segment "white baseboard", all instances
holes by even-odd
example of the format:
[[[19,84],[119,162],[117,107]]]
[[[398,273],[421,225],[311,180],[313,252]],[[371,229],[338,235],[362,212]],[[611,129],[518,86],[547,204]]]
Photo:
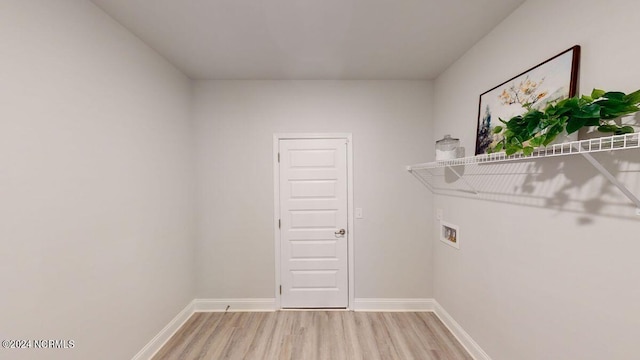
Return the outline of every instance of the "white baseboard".
[[[438,302],[434,300],[434,312],[457,339],[475,360],[492,360],[489,356],[455,320],[451,316]]]
[[[355,311],[396,311],[400,312],[405,311],[433,311],[435,300],[430,298],[382,298],[357,298],[354,300],[353,309]]]
[[[175,317],[148,343],[131,359],[134,360],[147,360],[152,358],[162,347],[191,316],[194,311],[194,301],[192,301]]]
[[[267,312],[276,311],[276,302],[275,298],[231,298],[227,299],[194,299],[194,312],[223,312],[227,310],[231,312],[237,312],[241,311],[246,312]]]

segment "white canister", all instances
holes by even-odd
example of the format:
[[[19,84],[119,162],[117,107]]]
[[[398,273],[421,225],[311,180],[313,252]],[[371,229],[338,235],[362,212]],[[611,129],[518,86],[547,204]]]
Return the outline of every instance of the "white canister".
[[[436,161],[445,160],[450,160],[458,158],[458,148],[460,143],[459,139],[453,138],[448,134],[442,139],[436,141]]]

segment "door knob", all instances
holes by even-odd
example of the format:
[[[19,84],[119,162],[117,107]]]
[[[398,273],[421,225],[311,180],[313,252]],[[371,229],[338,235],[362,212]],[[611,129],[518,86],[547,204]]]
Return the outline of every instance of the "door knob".
[[[340,230],[335,232],[336,237],[338,235],[344,236],[346,233],[345,229],[340,229]]]

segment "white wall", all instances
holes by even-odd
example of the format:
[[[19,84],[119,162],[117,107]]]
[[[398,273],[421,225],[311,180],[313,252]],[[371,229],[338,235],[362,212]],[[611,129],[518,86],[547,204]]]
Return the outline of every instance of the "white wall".
[[[432,83],[424,81],[202,81],[195,85],[195,112],[198,153],[199,203],[198,248],[198,298],[274,298],[273,160],[272,145],[273,133],[344,132],[353,133],[355,207],[363,207],[364,219],[355,220],[355,290],[357,298],[413,298],[432,297],[431,246],[428,240],[431,232],[431,197],[417,181],[405,171],[405,165],[425,161],[433,156],[433,137],[431,133]]]
[[[190,92],[189,80],[87,0],[3,0],[0,9],[0,281],[0,339],[74,339],[76,346],[70,350],[0,350],[0,358],[24,359],[130,359],[195,296],[194,278],[192,129],[189,122]]]
[[[462,249],[458,251],[437,242],[434,248],[434,296],[494,360],[561,359],[637,359],[637,331],[640,325],[640,298],[638,256],[640,249],[638,234],[640,223],[628,201],[605,182],[582,158],[542,160],[532,165],[517,165],[510,170],[533,170],[533,174],[510,177],[491,175],[484,178],[503,194],[486,196],[492,201],[453,197],[436,196],[435,205],[444,209],[446,219],[460,226]],[[640,77],[637,18],[640,8],[639,1],[531,0],[525,3],[437,79],[435,85],[435,134],[450,133],[460,136],[467,149],[474,149],[479,94],[530,67],[576,44],[582,45],[581,93],[590,92],[593,87],[630,92],[640,88]],[[596,156],[636,193],[640,194],[638,152],[634,150],[611,155]],[[485,167],[482,173],[503,172],[505,167]],[[635,168],[635,173],[620,172]]]

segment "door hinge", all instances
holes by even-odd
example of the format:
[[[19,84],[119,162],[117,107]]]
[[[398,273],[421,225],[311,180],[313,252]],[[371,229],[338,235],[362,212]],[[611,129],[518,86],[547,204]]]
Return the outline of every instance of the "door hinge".
[[[278,227],[280,230],[281,226],[281,221],[279,218],[278,223]]]
[[[277,154],[277,160],[279,164],[280,162],[280,153]]]
[[[279,292],[281,296],[282,293],[282,285],[279,286]]]

